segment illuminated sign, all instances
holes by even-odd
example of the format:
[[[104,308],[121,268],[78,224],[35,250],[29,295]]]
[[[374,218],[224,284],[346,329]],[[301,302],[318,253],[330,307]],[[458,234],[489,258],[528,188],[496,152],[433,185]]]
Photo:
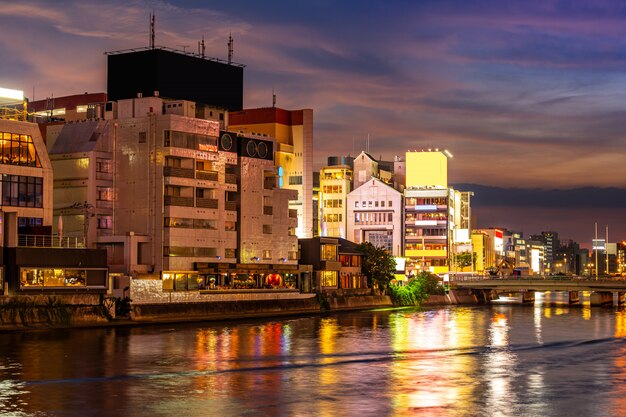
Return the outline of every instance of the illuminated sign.
[[[0,97],[5,98],[23,101],[24,97],[23,91],[17,90],[8,89],[4,88],[0,88]]]
[[[606,250],[606,241],[603,239],[593,239],[592,242],[592,250],[599,250],[603,251]]]
[[[438,224],[437,220],[415,220],[415,225],[418,226],[435,226]]]
[[[418,211],[435,211],[437,210],[437,206],[435,205],[415,205],[415,210]]]
[[[202,143],[197,145],[200,151],[217,152],[218,152],[218,148],[217,145],[211,144],[202,144]]]
[[[401,257],[396,257],[394,258],[396,265],[396,271],[399,272],[404,272],[406,267],[406,259]]]

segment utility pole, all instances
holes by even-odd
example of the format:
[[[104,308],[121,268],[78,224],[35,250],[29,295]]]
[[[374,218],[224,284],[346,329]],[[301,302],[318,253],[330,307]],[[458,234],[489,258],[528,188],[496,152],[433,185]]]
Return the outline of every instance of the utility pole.
[[[84,230],[84,234],[85,248],[89,248],[88,235],[89,237],[89,227],[90,217],[92,217],[95,215],[90,211],[95,207],[86,201],[82,203],[75,203],[70,206],[72,208],[82,209],[84,216],[84,224],[83,222]]]
[[[592,243],[592,248],[595,252],[595,279],[598,280],[598,241],[597,243],[598,237],[598,229],[597,220],[595,223],[595,240],[593,245]],[[594,247],[595,244],[595,249]]]
[[[609,229],[607,224],[606,226],[606,239],[605,243],[606,263],[606,271],[607,277],[609,274],[609,254],[608,250],[609,236]]]

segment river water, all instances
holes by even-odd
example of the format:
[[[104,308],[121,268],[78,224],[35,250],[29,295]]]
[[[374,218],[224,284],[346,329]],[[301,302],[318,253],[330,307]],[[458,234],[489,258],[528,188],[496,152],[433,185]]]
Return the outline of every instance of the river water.
[[[0,334],[0,416],[178,416],[466,416],[626,416],[626,310],[548,304],[539,298],[535,305],[501,305],[466,307],[449,307],[420,311],[413,309],[390,309],[281,319],[118,328],[61,330]]]

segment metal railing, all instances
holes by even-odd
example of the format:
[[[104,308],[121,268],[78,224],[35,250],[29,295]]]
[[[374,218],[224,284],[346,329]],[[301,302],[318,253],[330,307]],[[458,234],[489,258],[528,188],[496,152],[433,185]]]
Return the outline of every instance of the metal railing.
[[[192,169],[165,166],[163,172],[165,177],[166,176],[186,178],[194,178],[194,170]]]
[[[65,236],[61,237],[54,235],[28,235],[20,234],[18,237],[18,247],[48,247],[71,248],[85,248],[85,237],[75,237]]]

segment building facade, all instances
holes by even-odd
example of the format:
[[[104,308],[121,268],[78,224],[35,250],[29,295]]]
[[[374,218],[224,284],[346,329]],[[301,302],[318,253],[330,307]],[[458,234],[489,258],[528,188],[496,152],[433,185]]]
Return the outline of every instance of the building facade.
[[[268,275],[285,285],[285,275],[297,268],[296,212],[288,209],[290,201],[296,198],[295,192],[278,188],[274,156],[275,140],[269,137],[244,137],[236,133],[220,130],[220,121],[196,118],[196,109],[182,101],[169,101],[156,97],[143,97],[116,102],[116,117],[111,120],[90,121],[64,125],[53,144],[54,163],[60,174],[55,201],[58,216],[63,217],[64,233],[86,234],[89,245],[106,249],[112,270],[136,277],[162,278],[165,290],[200,289],[209,286],[263,286]]]
[[[370,180],[354,190],[347,197],[347,239],[357,243],[370,242],[375,246],[384,248],[395,257],[403,256],[403,195],[399,192],[383,182],[375,178],[370,178]]]
[[[320,172],[320,190],[318,200],[320,210],[319,219],[320,225],[319,236],[325,236],[346,238],[348,219],[346,213],[347,201],[347,197],[351,190],[353,175],[352,169],[348,165],[326,166]]]
[[[229,130],[237,132],[266,135],[276,139],[275,162],[278,172],[278,186],[282,188],[296,190],[299,197],[290,204],[290,208],[298,211],[298,224],[296,232],[299,238],[310,238],[314,235],[313,222],[313,110],[307,109],[289,111],[280,108],[272,107],[268,108],[247,109],[229,114]]]

